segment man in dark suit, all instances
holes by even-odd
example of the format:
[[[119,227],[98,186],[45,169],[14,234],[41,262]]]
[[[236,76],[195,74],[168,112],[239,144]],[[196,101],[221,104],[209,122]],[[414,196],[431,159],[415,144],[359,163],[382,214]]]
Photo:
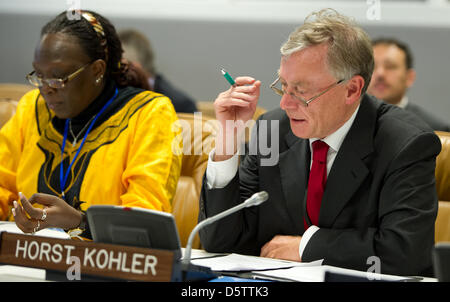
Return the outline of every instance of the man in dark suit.
[[[171,83],[161,74],[157,72],[154,63],[154,54],[150,42],[144,34],[136,30],[128,29],[120,32],[119,37],[121,41],[124,52],[124,57],[143,68],[146,72],[151,90],[163,94],[171,99],[176,112],[193,113],[197,111],[197,108],[194,100],[189,96]]]
[[[212,252],[233,252],[307,262],[324,258],[324,264],[367,271],[373,259],[378,259],[383,274],[414,275],[431,273],[431,250],[434,243],[434,224],[438,205],[434,177],[435,159],[441,148],[439,139],[428,126],[414,115],[365,94],[374,67],[370,40],[365,32],[343,16],[332,10],[324,10],[313,14],[293,33],[282,47],[279,77],[270,87],[281,96],[280,107],[263,115],[258,122],[248,150],[239,165],[238,147],[243,130],[242,124],[251,119],[258,100],[261,83],[250,77],[237,77],[235,86],[220,94],[215,102],[216,117],[222,126],[216,139],[216,149],[211,152],[201,194],[199,220],[203,220],[240,203],[261,190],[268,191],[269,199],[260,206],[246,209],[209,226],[200,232],[201,241],[205,249]],[[270,153],[263,149],[266,140],[272,148]],[[244,122],[232,124],[229,120]]]
[[[434,130],[446,131],[450,131],[450,124],[446,121],[440,118],[418,105],[411,102],[407,96],[407,91],[414,83],[416,77],[416,73],[413,67],[413,57],[408,45],[394,38],[381,38],[372,41],[375,66],[371,82],[368,88],[368,93],[391,104],[396,105],[419,116],[424,121]]]

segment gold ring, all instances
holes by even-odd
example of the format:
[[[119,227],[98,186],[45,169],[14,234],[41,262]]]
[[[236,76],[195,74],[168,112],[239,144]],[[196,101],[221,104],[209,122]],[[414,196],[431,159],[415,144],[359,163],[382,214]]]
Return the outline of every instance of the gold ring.
[[[33,235],[39,230],[40,226],[40,220],[37,220],[37,225],[33,230],[31,234]]]
[[[46,219],[47,215],[46,209],[43,209],[43,213],[41,219],[39,220],[44,221]]]

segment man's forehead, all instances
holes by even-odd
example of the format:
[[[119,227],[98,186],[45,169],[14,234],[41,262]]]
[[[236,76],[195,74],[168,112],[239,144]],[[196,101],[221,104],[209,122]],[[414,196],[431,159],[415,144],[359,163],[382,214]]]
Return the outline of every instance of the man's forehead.
[[[375,60],[378,57],[391,58],[399,58],[403,59],[407,56],[406,55],[402,49],[398,47],[394,44],[378,44],[373,47]]]
[[[329,74],[326,62],[326,52],[317,51],[317,48],[309,48],[292,54],[289,56],[285,56],[281,58],[280,67],[278,71],[278,75],[280,78],[281,82],[289,82],[290,85],[307,86],[312,85],[312,83],[319,81],[323,76]]]

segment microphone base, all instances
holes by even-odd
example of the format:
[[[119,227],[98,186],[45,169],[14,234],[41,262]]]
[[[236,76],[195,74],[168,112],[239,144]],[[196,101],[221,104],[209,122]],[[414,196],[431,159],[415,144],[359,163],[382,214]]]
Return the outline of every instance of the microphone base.
[[[215,273],[208,267],[196,265],[195,264],[182,262],[181,264],[182,276],[182,281],[185,282],[206,281],[213,279],[218,277],[219,275]]]

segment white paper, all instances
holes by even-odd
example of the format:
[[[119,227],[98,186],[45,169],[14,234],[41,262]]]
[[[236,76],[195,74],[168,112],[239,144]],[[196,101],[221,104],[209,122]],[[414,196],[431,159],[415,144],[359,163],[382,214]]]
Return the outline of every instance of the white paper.
[[[35,235],[40,236],[53,238],[62,239],[70,239],[70,237],[66,232],[58,230],[52,229],[44,229],[35,233]],[[0,225],[0,231],[5,231],[9,233],[21,234],[25,234],[22,230],[19,229],[15,223],[16,222],[1,222]],[[26,234],[27,235],[33,236],[30,234]]]
[[[259,276],[265,276],[273,278],[279,278],[287,280],[303,282],[324,282],[325,276],[326,271],[345,275],[350,276],[366,278],[370,281],[378,280],[387,281],[398,281],[407,279],[408,277],[390,275],[378,274],[347,269],[324,265],[325,266],[303,267],[294,267],[286,269],[274,270],[261,272],[257,272]]]
[[[212,271],[254,271],[274,269],[287,268],[297,266],[305,267],[306,266],[320,266],[323,260],[316,261],[307,263],[282,260],[278,259],[267,258],[236,254],[230,254],[225,256],[192,260],[192,264],[209,267]]]
[[[191,252],[191,260],[203,258],[209,258],[219,256],[224,256],[228,254],[224,253],[211,253],[204,251],[206,250],[198,249],[192,249]],[[185,252],[185,248],[182,248],[182,259],[184,259]]]
[[[45,281],[46,273],[45,269],[41,269],[25,267],[10,265],[0,265],[0,282],[5,282],[9,281],[13,282],[22,281]]]

